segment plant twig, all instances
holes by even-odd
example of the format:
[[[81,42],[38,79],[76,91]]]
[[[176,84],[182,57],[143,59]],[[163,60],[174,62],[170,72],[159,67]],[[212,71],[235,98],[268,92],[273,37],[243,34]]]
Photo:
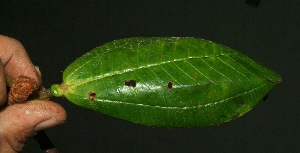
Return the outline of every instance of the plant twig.
[[[34,138],[38,143],[41,149],[46,153],[58,153],[58,152],[55,148],[55,147],[43,129],[42,131],[38,131],[37,133],[38,134],[34,136]]]
[[[37,99],[44,100],[48,99],[52,96],[50,90],[43,87],[38,88],[35,80],[29,77],[20,75],[18,78],[12,80],[10,77],[7,81],[8,86],[10,86],[10,90],[9,94],[8,103],[10,105],[28,100]],[[46,153],[58,153],[58,152],[53,144],[43,129],[42,131],[38,131],[36,136],[34,136],[34,138],[38,143],[41,149]]]

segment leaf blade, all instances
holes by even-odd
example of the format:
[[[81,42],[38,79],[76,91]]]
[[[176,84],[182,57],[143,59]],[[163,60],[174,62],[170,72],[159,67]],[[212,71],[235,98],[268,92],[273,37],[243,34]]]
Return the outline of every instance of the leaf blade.
[[[63,84],[52,90],[60,90],[60,93],[76,104],[85,107],[119,118],[146,125],[165,127],[183,127],[204,126],[218,124],[231,120],[244,114],[256,105],[275,85],[281,81],[280,76],[268,69],[255,62],[246,56],[230,48],[205,40],[194,38],[129,38],[108,43],[91,51],[74,62],[65,70],[63,78]],[[135,86],[127,86],[124,81],[135,81]],[[95,97],[91,97],[90,92],[95,93]]]

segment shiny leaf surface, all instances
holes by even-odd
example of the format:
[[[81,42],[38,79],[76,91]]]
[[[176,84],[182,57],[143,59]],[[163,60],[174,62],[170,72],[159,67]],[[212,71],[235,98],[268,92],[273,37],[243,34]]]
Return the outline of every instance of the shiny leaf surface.
[[[63,74],[63,83],[59,85],[55,84],[51,88],[53,95],[58,96],[64,96],[69,100],[77,105],[92,109],[111,116],[137,123],[145,125],[163,127],[184,127],[205,126],[223,123],[234,119],[241,116],[253,108],[260,100],[270,92],[273,87],[281,81],[281,77],[267,68],[261,65],[242,54],[228,47],[206,40],[194,38],[130,38],[114,41],[103,45],[92,50],[81,57],[67,67]]]

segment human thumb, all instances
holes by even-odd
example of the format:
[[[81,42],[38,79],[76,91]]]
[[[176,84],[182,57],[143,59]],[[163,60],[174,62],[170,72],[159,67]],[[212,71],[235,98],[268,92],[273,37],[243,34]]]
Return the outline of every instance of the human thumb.
[[[36,133],[37,131],[52,127],[63,123],[66,119],[66,113],[64,109],[59,104],[49,101],[33,100],[35,101],[27,101],[29,102],[15,104],[1,109],[0,112],[0,153],[5,152],[5,153],[10,152],[17,152],[21,151],[26,141]]]

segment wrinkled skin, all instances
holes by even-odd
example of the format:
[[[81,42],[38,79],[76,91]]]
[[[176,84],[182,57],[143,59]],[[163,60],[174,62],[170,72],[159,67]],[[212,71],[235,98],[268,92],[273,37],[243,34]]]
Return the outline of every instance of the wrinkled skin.
[[[0,153],[7,153],[20,152],[22,149],[26,141],[35,134],[38,130],[42,130],[48,128],[64,123],[66,119],[66,112],[61,106],[56,103],[50,101],[46,101],[40,100],[29,101],[8,106],[5,103],[7,99],[6,82],[6,76],[10,76],[11,78],[15,78],[21,75],[24,75],[35,79],[38,84],[41,84],[41,79],[39,74],[30,60],[24,48],[20,42],[12,38],[0,35],[0,59],[1,57],[0,66]]]

